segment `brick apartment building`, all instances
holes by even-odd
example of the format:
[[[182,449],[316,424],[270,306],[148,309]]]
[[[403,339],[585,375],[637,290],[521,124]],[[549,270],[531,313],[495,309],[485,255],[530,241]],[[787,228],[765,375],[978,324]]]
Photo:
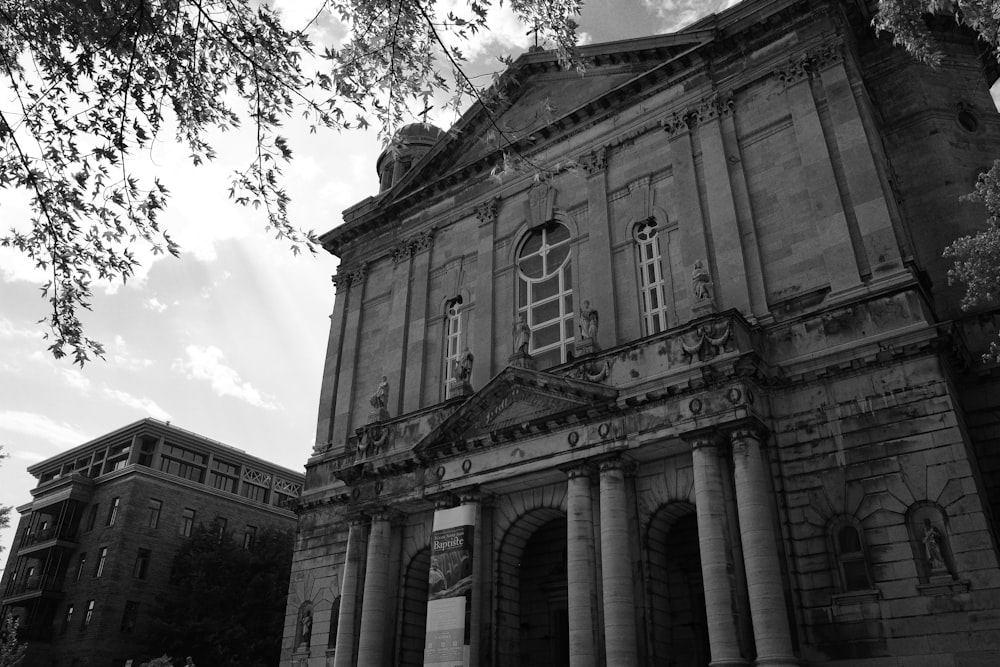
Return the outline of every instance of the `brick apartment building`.
[[[197,524],[218,522],[251,549],[257,532],[267,527],[293,529],[296,520],[286,503],[299,495],[304,476],[251,456],[243,451],[153,419],[143,419],[28,468],[38,481],[30,502],[17,508],[21,516],[0,586],[2,612],[12,611],[18,618],[29,646],[25,667],[125,666],[130,659],[137,665],[148,647],[140,645],[150,609],[170,591],[169,576],[174,555]]]

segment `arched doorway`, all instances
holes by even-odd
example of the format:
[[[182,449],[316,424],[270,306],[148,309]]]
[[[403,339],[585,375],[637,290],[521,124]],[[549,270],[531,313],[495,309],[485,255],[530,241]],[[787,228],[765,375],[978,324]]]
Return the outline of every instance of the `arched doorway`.
[[[650,523],[647,538],[649,569],[648,593],[650,612],[648,620],[654,664],[675,667],[702,667],[710,664],[710,654],[696,515],[691,503],[674,503],[657,511]]]
[[[425,547],[414,556],[406,570],[403,583],[404,589],[400,599],[399,617],[400,621],[399,640],[399,651],[397,663],[400,667],[423,667],[430,560],[430,547]]]
[[[498,553],[496,663],[498,667],[569,667],[569,645],[567,599],[566,547],[567,526],[564,512],[553,509],[534,510],[519,518],[506,534]]]

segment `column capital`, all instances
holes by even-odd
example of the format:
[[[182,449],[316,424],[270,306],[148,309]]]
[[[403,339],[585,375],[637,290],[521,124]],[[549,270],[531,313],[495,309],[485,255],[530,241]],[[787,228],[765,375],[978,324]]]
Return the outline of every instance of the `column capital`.
[[[595,470],[595,465],[591,460],[573,462],[559,468],[566,475],[568,479],[573,479],[581,477],[593,478]]]
[[[634,472],[636,466],[633,461],[620,454],[612,454],[605,458],[595,460],[599,472],[602,473],[619,470],[626,474]]]
[[[390,507],[371,508],[367,513],[372,523],[379,521],[386,521],[394,524],[399,523],[405,519],[406,515],[404,512]]]
[[[491,506],[495,498],[493,494],[483,490],[477,485],[456,490],[454,493],[458,496],[459,502],[462,505],[477,504],[481,506]]]
[[[499,197],[494,197],[481,203],[474,208],[475,214],[480,225],[490,224],[496,221],[498,213]]]
[[[682,435],[681,437],[683,441],[690,445],[693,450],[698,449],[719,448],[725,444],[725,439],[722,434],[714,430],[704,430]]]
[[[744,453],[751,442],[755,442],[759,446],[763,444],[767,436],[768,430],[762,424],[755,422],[751,422],[738,425],[728,430],[728,437],[732,445],[734,453]]]

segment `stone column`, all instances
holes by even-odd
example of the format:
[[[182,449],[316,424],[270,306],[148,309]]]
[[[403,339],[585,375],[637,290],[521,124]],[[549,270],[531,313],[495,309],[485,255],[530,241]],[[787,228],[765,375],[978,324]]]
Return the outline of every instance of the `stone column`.
[[[752,622],[757,653],[756,665],[763,667],[791,667],[798,664],[793,653],[770,500],[771,491],[768,467],[763,457],[758,431],[753,428],[740,428],[731,432],[737,504]]]
[[[386,632],[386,613],[395,597],[389,590],[389,557],[391,541],[391,525],[388,513],[379,513],[372,516],[371,527],[368,545],[358,653],[358,665],[366,667],[380,667],[383,663],[383,650],[387,643],[391,643],[392,631]]]
[[[475,490],[460,493],[460,503],[464,506],[474,507],[475,525],[473,543],[473,554],[471,592],[471,607],[469,611],[470,657],[470,665],[477,665],[482,664],[483,628],[484,572],[482,565],[485,550],[491,548],[483,542],[483,526],[482,495]]]
[[[499,200],[495,198],[482,203],[475,210],[478,223],[478,238],[476,268],[477,275],[475,287],[473,316],[475,320],[470,327],[475,333],[470,342],[470,348],[475,360],[472,373],[472,387],[483,388],[493,374],[494,316],[494,242]]]
[[[408,320],[410,301],[411,269],[413,264],[414,239],[405,239],[392,250],[393,274],[389,313],[384,323],[386,340],[394,343],[386,346],[382,359],[382,372],[387,378],[391,390],[387,400],[387,410],[392,417],[402,414],[405,393],[407,340],[409,331]]]
[[[827,271],[831,288],[836,292],[856,286],[860,281],[860,272],[851,225],[844,210],[830,154],[817,109],[806,67],[803,63],[796,63],[778,73],[785,86],[785,93],[801,160],[801,172],[807,191],[818,241],[822,246],[822,255]]]
[[[605,325],[598,329],[597,342],[602,349],[607,349],[616,345],[618,341],[617,326],[618,319],[614,285],[613,259],[607,184],[607,148],[601,147],[590,154],[582,157],[580,161],[587,175],[588,213],[589,220],[588,243],[582,247],[583,260],[588,268],[579,278],[582,290],[576,298],[575,308],[579,309],[584,300],[589,300],[594,308],[598,310]]]
[[[567,574],[569,641],[569,667],[593,667],[598,664],[597,657],[595,624],[596,584],[593,513],[591,490],[591,468],[585,464],[568,471],[567,500]]]
[[[666,120],[664,127],[670,138],[669,146],[674,182],[674,192],[681,215],[678,222],[684,275],[690,277],[699,261],[704,270],[712,274],[708,242],[693,152],[693,146],[689,126],[696,121],[686,114]],[[715,310],[715,286],[709,286],[709,299],[699,299],[694,295],[691,283],[687,286],[688,302],[693,317]],[[681,315],[681,320],[688,319]],[[711,283],[717,282],[712,278]]]
[[[637,640],[634,594],[630,548],[631,540],[628,517],[623,462],[619,459],[611,459],[600,464],[600,507],[604,610],[604,627],[607,664],[617,667],[627,667],[638,665]]]
[[[321,453],[332,443],[334,402],[337,392],[337,384],[341,361],[340,349],[344,334],[346,303],[348,297],[347,278],[339,274],[332,276],[336,291],[332,315],[322,382],[314,453]]]
[[[367,273],[367,264],[363,265],[347,274],[348,295],[347,310],[340,353],[338,378],[331,437],[334,451],[343,452],[345,448],[350,426],[353,396],[356,377],[356,357],[360,344],[361,312]]]
[[[723,479],[717,439],[713,437],[700,437],[691,441],[699,546],[712,666],[748,664],[741,654],[738,637],[737,615],[729,538],[727,527]]]
[[[431,228],[419,234],[413,241],[413,258],[412,258],[409,318],[405,364],[405,372],[404,385],[400,392],[403,396],[402,413],[410,412],[422,406],[422,399],[425,357],[425,350],[428,314],[427,309],[427,294],[429,287],[429,273],[430,251],[432,247],[435,229]]]
[[[356,647],[356,612],[361,561],[364,557],[364,526],[360,519],[352,519],[349,526],[346,557],[341,585],[341,601],[339,610],[334,667],[353,667]]]

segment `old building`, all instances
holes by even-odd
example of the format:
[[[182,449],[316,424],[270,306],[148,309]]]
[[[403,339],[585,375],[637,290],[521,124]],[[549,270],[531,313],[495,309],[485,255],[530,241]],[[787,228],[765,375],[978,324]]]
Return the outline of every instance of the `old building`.
[[[984,209],[958,200],[1000,152],[1000,118],[988,92],[996,71],[982,44],[947,18],[934,23],[944,57],[941,68],[928,69],[871,32],[871,2],[748,0],[674,34],[583,47],[587,73],[561,71],[552,53],[535,51],[519,57],[498,83],[500,93],[471,108],[448,134],[420,125],[405,127],[379,163],[380,193],[345,211],[344,223],[323,236],[324,247],[341,258],[319,413],[316,450],[307,463],[283,647],[283,665],[545,665],[1000,665],[1000,574],[994,516],[1000,475],[997,367],[978,361],[999,320],[996,311],[963,314],[940,252],[952,239],[983,226]]]
[[[270,527],[291,529],[296,520],[286,504],[300,494],[303,475],[250,456],[243,451],[153,419],[143,419],[28,468],[38,481],[30,502],[16,509],[21,515],[0,588],[2,613],[12,612],[19,618],[28,649],[24,667],[125,666],[129,660],[149,659],[148,648],[142,641],[150,611],[171,593],[170,574],[173,557],[196,525],[215,522],[219,529],[230,531],[250,549],[258,531]]]

